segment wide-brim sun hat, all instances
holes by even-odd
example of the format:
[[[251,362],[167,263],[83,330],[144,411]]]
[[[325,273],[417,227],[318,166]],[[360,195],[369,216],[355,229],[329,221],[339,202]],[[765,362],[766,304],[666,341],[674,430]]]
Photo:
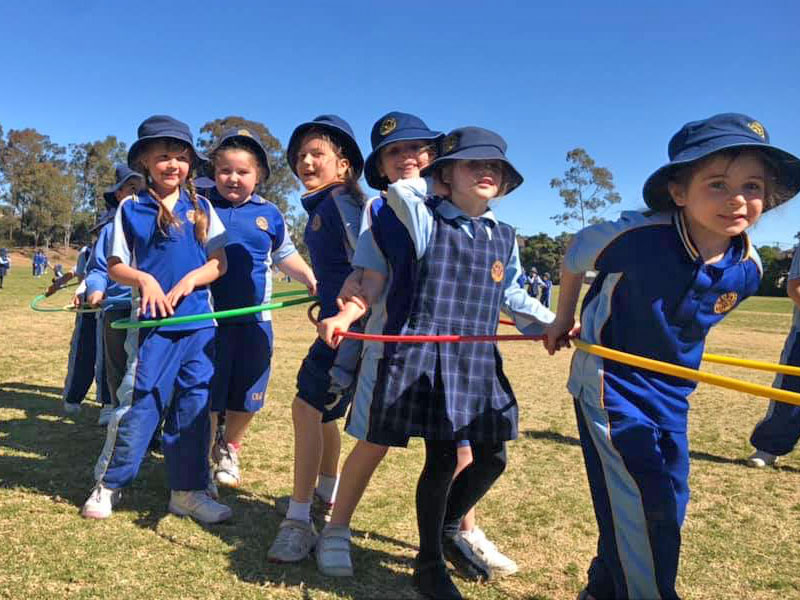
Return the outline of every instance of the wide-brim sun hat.
[[[439,145],[440,150],[436,159],[421,172],[424,177],[445,164],[459,160],[499,160],[506,166],[504,179],[505,189],[504,195],[508,194],[521,185],[524,180],[522,176],[508,159],[505,154],[507,147],[505,140],[498,134],[490,130],[478,127],[462,127],[452,131],[442,138]]]
[[[687,123],[671,138],[668,148],[669,162],[658,169],[647,179],[643,187],[643,197],[649,208],[659,211],[675,210],[676,206],[669,192],[668,184],[677,170],[707,157],[716,152],[731,149],[756,149],[766,153],[774,160],[778,170],[778,184],[788,192],[786,200],[797,194],[800,189],[800,159],[788,152],[771,144],[768,132],[762,123],[746,115],[737,113],[723,113],[701,120]]]
[[[381,117],[372,128],[371,137],[372,151],[365,160],[364,175],[367,182],[373,189],[384,190],[388,188],[389,179],[379,173],[380,153],[383,148],[393,143],[405,141],[428,141],[435,142],[443,136],[442,132],[432,130],[417,116],[397,111],[392,111]]]
[[[262,183],[266,182],[269,178],[271,173],[267,150],[264,146],[260,138],[256,133],[245,127],[238,127],[229,129],[225,131],[211,149],[208,155],[212,155],[227,144],[234,140],[244,144],[253,151],[260,163],[264,172],[264,177]]]
[[[117,207],[119,203],[115,194],[129,180],[133,178],[137,178],[141,179],[141,183],[144,184],[144,176],[140,173],[130,168],[127,165],[119,164],[115,166],[115,179],[116,183],[107,189],[103,195],[106,204],[109,209]]]
[[[100,229],[109,223],[113,222],[115,215],[116,210],[113,208],[111,208],[104,213],[104,214],[100,216],[96,222],[87,232],[91,235],[97,233]]]
[[[208,160],[207,156],[195,147],[190,128],[184,123],[172,117],[165,115],[154,115],[142,122],[137,131],[137,139],[130,147],[127,158],[128,166],[134,167],[133,162],[136,158],[143,144],[152,140],[160,139],[171,139],[183,142],[191,148],[195,158],[194,162],[195,166]]]
[[[310,121],[298,125],[293,132],[287,146],[287,161],[292,172],[297,176],[294,158],[305,135],[310,129],[321,129],[333,137],[342,147],[345,156],[349,161],[356,180],[361,176],[364,166],[364,161],[351,127],[345,120],[337,116],[338,115],[321,115]]]

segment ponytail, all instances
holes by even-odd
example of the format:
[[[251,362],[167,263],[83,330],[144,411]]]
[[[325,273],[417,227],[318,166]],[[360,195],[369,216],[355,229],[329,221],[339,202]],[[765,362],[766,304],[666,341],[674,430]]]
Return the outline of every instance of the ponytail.
[[[193,180],[193,169],[191,169],[185,184],[194,208],[194,225],[195,235],[198,241],[203,245],[207,242],[209,223],[209,216],[202,207],[197,198],[196,189]]]

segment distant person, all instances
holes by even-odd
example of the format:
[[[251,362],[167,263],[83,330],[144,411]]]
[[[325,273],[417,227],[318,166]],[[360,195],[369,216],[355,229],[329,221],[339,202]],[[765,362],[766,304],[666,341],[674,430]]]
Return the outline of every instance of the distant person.
[[[550,307],[551,292],[553,284],[550,278],[550,274],[546,272],[543,276],[541,287],[540,303],[544,306],[548,308]]]
[[[750,443],[757,449],[748,459],[748,465],[759,468],[775,464],[780,457],[791,452],[800,438],[800,407],[771,400],[765,416],[756,426],[750,437]],[[781,364],[800,367],[800,245],[795,250],[787,281],[787,293],[794,303],[792,323],[780,359]],[[774,379],[773,387],[793,392],[800,393],[800,377],[778,373]]]
[[[540,292],[541,287],[543,283],[542,279],[539,277],[537,269],[534,267],[532,267],[528,279],[528,294],[532,297],[538,299]]]
[[[11,265],[6,248],[0,248],[0,289],[4,288],[3,287],[3,281]]]

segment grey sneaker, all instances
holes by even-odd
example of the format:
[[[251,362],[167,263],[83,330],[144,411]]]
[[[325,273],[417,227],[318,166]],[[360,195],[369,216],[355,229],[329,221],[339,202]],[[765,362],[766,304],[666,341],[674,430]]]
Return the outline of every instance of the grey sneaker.
[[[317,533],[313,523],[290,519],[284,519],[280,524],[278,533],[269,550],[267,557],[270,562],[286,563],[303,561],[313,549],[317,540]]]
[[[351,533],[348,526],[326,526],[318,538],[315,554],[318,570],[326,576],[341,577],[353,577],[353,569],[350,551],[350,543]]]
[[[332,514],[334,503],[324,501],[315,491],[312,498],[311,516],[315,523],[321,527],[329,522]],[[282,496],[276,500],[275,505],[278,512],[284,516],[287,514],[291,497],[289,496]]]
[[[778,456],[769,453],[761,450],[757,450],[748,458],[747,462],[750,467],[761,468],[774,465],[778,462]]]
[[[461,531],[457,534],[472,550],[479,557],[489,566],[492,576],[505,576],[515,574],[518,570],[518,566],[513,560],[503,554],[497,549],[496,545],[487,539],[484,533],[477,525],[472,531]]]
[[[192,490],[186,491],[172,490],[168,507],[169,511],[180,516],[190,516],[199,521],[206,524],[212,524],[227,520],[232,517],[232,510],[227,506],[217,502],[210,497],[206,490]]]
[[[241,479],[238,454],[232,445],[228,444],[223,440],[220,440],[214,447],[212,451],[212,460],[216,464],[215,471],[215,478],[217,482],[222,485],[235,488],[240,485]]]

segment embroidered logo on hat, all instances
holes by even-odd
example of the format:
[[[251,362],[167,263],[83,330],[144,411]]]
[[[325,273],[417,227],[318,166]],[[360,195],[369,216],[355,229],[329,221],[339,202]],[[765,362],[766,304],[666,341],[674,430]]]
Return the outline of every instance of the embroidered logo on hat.
[[[186,218],[189,222],[193,224],[196,222],[196,218],[195,211],[194,209],[191,209],[186,212]]]
[[[314,232],[321,230],[322,222],[320,215],[316,214],[312,220],[311,227]]]
[[[752,121],[746,126],[750,129],[760,137],[765,140],[765,130],[762,124],[757,121]]]
[[[237,135],[251,138],[253,137],[251,133],[246,129],[240,129],[237,131]]]
[[[442,149],[445,154],[452,152],[456,147],[458,143],[458,136],[455,134],[451,134],[444,138],[442,142]]]
[[[504,276],[504,265],[500,260],[496,260],[493,264],[491,268],[491,275],[493,280],[497,283],[503,282]]]
[[[715,314],[724,314],[731,310],[736,304],[739,295],[735,292],[728,292],[718,297],[715,303],[714,308]]]
[[[262,216],[260,216],[256,218],[256,223],[257,227],[263,231],[267,231],[268,229],[268,222],[266,218]]]
[[[379,131],[382,136],[386,136],[397,128],[397,120],[393,117],[388,117],[381,123]]]

